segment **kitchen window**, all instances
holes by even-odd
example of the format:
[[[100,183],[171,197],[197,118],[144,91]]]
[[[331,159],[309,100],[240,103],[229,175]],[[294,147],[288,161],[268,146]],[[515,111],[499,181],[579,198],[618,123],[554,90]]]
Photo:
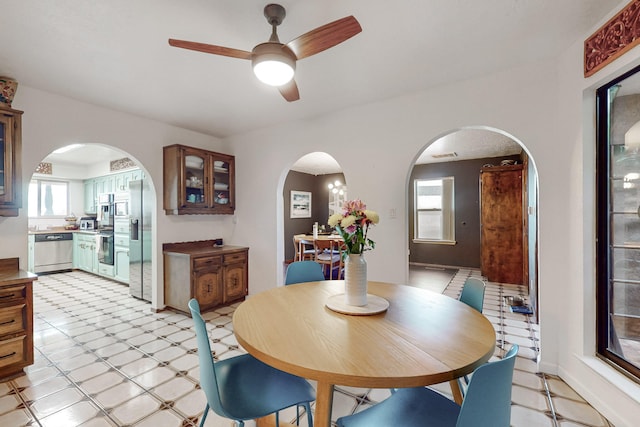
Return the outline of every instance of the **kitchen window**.
[[[43,180],[32,180],[29,185],[28,200],[28,216],[32,218],[43,217],[64,217],[68,215],[69,205],[68,182],[63,181]]]
[[[420,179],[414,181],[414,243],[422,243],[455,244],[454,186],[454,177],[445,177],[445,178],[424,180]]]

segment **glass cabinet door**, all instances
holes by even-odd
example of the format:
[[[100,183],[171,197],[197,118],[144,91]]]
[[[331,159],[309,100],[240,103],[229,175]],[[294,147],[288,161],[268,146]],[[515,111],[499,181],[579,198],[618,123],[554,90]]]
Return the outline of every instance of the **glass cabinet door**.
[[[207,166],[206,157],[193,154],[187,154],[185,157],[185,189],[184,194],[185,199],[183,202],[188,206],[194,206],[207,204],[207,194],[205,191],[206,185],[206,176],[205,172]]]
[[[227,205],[231,202],[230,191],[230,166],[228,162],[216,159],[214,162],[214,203],[217,205]]]

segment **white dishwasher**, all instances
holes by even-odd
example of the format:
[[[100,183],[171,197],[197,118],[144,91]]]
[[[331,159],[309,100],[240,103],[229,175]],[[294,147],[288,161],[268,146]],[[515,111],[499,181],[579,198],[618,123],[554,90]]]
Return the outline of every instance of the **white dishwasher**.
[[[62,271],[71,269],[73,262],[73,234],[70,232],[53,232],[51,233],[43,233],[35,234],[34,257],[34,273],[40,273]]]

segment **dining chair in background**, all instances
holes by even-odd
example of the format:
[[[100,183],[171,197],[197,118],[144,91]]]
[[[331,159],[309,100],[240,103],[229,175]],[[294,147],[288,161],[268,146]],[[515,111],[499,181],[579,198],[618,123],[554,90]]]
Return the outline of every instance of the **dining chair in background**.
[[[307,282],[324,281],[325,277],[322,266],[318,263],[314,261],[296,261],[288,265],[285,275],[285,285]]]
[[[336,279],[341,279],[343,270],[342,246],[342,242],[331,239],[314,239],[315,259],[316,262],[322,265],[326,277],[331,280]]]
[[[463,302],[476,310],[481,313],[483,312],[483,305],[485,290],[485,284],[482,280],[472,277],[466,278],[466,280],[459,298],[459,301]]]
[[[399,426],[450,427],[510,427],[512,381],[516,356],[519,349],[518,345],[513,345],[502,359],[482,365],[475,370],[462,405],[458,404],[441,394],[429,388],[423,387],[397,389],[391,396],[381,402],[353,415],[342,417],[337,420],[337,427],[376,427]]]
[[[262,418],[275,413],[276,425],[279,425],[279,411],[293,406],[306,408],[308,426],[313,426],[310,402],[315,401],[315,390],[306,380],[273,368],[250,355],[246,354],[214,362],[205,323],[200,313],[199,302],[195,299],[191,299],[188,304],[195,326],[198,350],[200,377],[200,386],[205,393],[207,401],[200,425],[202,427],[210,409],[220,416],[234,420],[237,426],[244,427],[244,421]]]
[[[315,252],[314,245],[312,240],[308,240],[302,237],[303,235],[294,235],[293,240],[295,250],[295,254],[294,261],[315,260]]]

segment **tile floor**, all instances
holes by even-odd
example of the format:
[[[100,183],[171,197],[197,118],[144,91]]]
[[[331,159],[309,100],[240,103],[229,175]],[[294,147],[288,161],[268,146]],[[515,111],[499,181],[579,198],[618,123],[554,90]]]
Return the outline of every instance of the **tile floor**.
[[[170,310],[151,314],[148,304],[130,297],[126,286],[81,272],[72,272],[42,276],[34,284],[35,364],[27,368],[25,375],[0,384],[0,426],[154,426],[196,426],[205,405],[204,393],[198,387],[197,347],[191,319],[185,315]],[[520,345],[513,386],[512,425],[518,427],[597,427],[612,426],[557,377],[536,372],[538,327],[526,316],[511,313],[501,304],[502,296],[522,293],[519,288],[488,283],[483,313],[495,324],[497,335],[497,357],[513,342]],[[216,356],[221,359],[242,353],[233,335],[231,317],[235,306],[204,313]],[[337,388],[334,401],[334,418],[357,411],[388,396],[388,390]],[[471,270],[460,270],[447,282],[437,284],[438,290],[457,298],[465,278],[479,273]],[[210,412],[206,426],[231,426],[231,422]],[[437,385],[437,389],[449,394],[448,385]],[[291,412],[284,414],[284,419],[293,419]]]

